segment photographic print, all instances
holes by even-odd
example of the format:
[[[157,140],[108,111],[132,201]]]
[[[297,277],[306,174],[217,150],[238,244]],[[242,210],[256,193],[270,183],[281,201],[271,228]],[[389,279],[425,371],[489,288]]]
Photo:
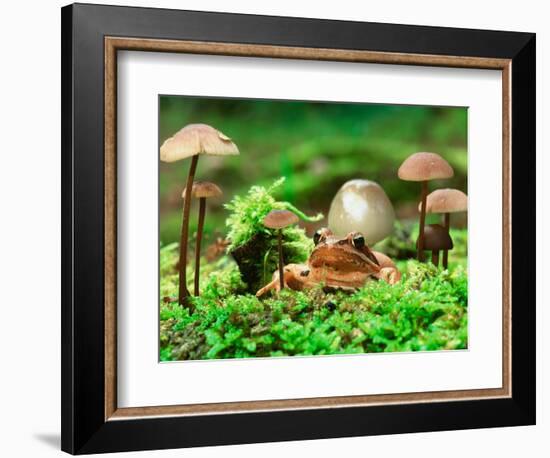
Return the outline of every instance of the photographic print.
[[[159,279],[160,361],[335,355],[392,352],[462,350],[468,348],[467,206],[467,108],[461,107],[421,106],[219,98],[160,95],[159,100]]]

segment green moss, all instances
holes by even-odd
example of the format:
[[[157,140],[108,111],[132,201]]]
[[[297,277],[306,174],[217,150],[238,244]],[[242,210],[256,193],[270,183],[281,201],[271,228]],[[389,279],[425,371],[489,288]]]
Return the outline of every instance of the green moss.
[[[215,263],[205,265],[205,273],[201,281],[202,297],[192,298],[195,306],[193,313],[175,303],[163,300],[164,295],[175,297],[177,289],[177,276],[170,273],[176,270],[173,249],[161,249],[161,270],[169,274],[161,279],[161,311],[160,356],[162,361],[190,359],[235,358],[297,355],[322,355],[352,353],[467,349],[467,274],[462,264],[444,271],[430,264],[421,264],[412,260],[400,263],[404,275],[402,281],[393,286],[381,281],[372,281],[351,295],[341,292],[324,292],[321,286],[306,292],[284,290],[280,295],[261,300],[250,294],[243,294],[244,287],[237,266],[226,255]]]
[[[394,224],[394,229],[391,235],[380,242],[375,248],[385,253],[393,259],[405,259],[414,258],[416,255],[415,245],[418,234],[418,223],[396,221]]]
[[[224,207],[232,212],[225,222],[228,229],[227,237],[230,241],[229,250],[233,250],[247,244],[252,239],[259,234],[263,234],[269,236],[273,236],[273,231],[267,228],[263,224],[263,220],[271,210],[289,210],[293,212],[303,220],[308,221],[318,221],[324,217],[321,213],[313,217],[309,217],[288,202],[277,201],[274,196],[275,192],[284,184],[285,178],[281,177],[268,187],[258,186],[252,186],[249,190],[246,195],[242,196],[237,195]],[[284,235],[298,232],[294,226],[283,231]]]
[[[225,206],[231,213],[226,222],[230,243],[228,250],[236,260],[244,280],[247,284],[250,292],[256,291],[261,285],[265,284],[277,267],[278,259],[276,231],[266,228],[263,224],[263,220],[270,211],[284,209],[292,211],[305,221],[318,221],[324,216],[320,214],[310,218],[288,202],[277,201],[274,195],[284,182],[285,178],[279,178],[270,187],[252,186],[245,196],[235,196],[232,201]],[[284,228],[282,233],[283,243],[283,257],[286,263],[300,263],[306,260],[313,247],[313,243],[302,228],[295,226]]]

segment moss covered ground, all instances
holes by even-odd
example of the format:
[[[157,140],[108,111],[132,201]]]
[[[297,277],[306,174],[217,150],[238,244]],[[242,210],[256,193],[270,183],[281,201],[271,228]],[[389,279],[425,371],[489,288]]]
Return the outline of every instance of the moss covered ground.
[[[321,287],[305,292],[286,290],[280,295],[261,300],[247,292],[236,264],[226,254],[212,264],[205,261],[201,283],[202,297],[193,298],[194,310],[181,307],[170,299],[177,296],[177,245],[171,245],[161,248],[160,355],[162,361],[194,359],[240,358],[297,355],[319,355],[379,352],[441,350],[463,349],[467,347],[467,277],[463,262],[453,262],[449,270],[441,270],[430,264],[421,264],[413,260],[398,262],[399,266],[404,275],[402,281],[393,286],[381,281],[372,281],[353,294],[341,292],[325,292]]]
[[[164,361],[177,360],[319,355],[383,352],[463,349],[467,347],[467,273],[466,230],[450,230],[455,246],[450,255],[449,270],[443,270],[430,263],[420,263],[411,259],[417,234],[417,226],[398,223],[393,235],[374,248],[388,254],[394,259],[403,276],[399,283],[391,286],[383,281],[370,281],[356,292],[326,291],[322,285],[302,293],[286,289],[279,294],[260,299],[254,296],[255,291],[269,281],[277,266],[276,234],[263,226],[262,219],[273,209],[289,208],[306,220],[311,219],[286,202],[276,200],[273,196],[283,183],[282,178],[269,187],[252,186],[246,194],[234,197],[226,206],[230,213],[226,223],[228,244],[221,256],[202,259],[200,282],[201,296],[192,298],[191,307],[182,307],[176,302],[178,283],[178,246],[175,242],[160,248],[160,358]],[[284,258],[287,263],[306,263],[314,244],[301,227],[290,227],[283,230]],[[188,287],[192,291],[193,263],[188,263]],[[317,214],[312,220],[322,218]]]

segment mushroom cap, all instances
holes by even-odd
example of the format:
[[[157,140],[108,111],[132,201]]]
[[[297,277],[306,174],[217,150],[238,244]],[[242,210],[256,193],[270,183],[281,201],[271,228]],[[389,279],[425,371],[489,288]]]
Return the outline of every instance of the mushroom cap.
[[[424,181],[436,179],[444,179],[452,177],[454,175],[454,171],[448,162],[439,155],[435,153],[425,152],[419,152],[411,155],[403,162],[398,170],[398,177],[403,180],[408,181]]]
[[[374,181],[362,179],[354,179],[344,183],[334,197],[331,204],[328,217],[328,225],[335,235],[342,236],[354,231],[360,232],[364,235],[366,243],[372,245],[382,240],[393,232],[395,213],[391,202],[382,187]]]
[[[293,212],[286,210],[273,210],[267,214],[262,223],[267,227],[273,229],[280,229],[289,226],[298,222],[299,218]]]
[[[164,141],[160,149],[160,159],[164,162],[174,162],[189,157],[200,154],[215,155],[238,155],[239,151],[237,147],[231,140],[231,139],[216,129],[206,124],[190,124],[184,127],[171,137]]]
[[[459,190],[446,188],[447,189],[439,189],[434,191],[427,196],[426,205],[426,212],[431,213],[450,213],[467,211],[468,201],[466,194]],[[421,204],[419,204],[419,212],[420,208]]]
[[[221,190],[215,183],[201,181],[197,181],[193,183],[191,195],[196,198],[203,198],[218,197],[223,195]],[[185,198],[186,192],[185,187],[182,193],[182,198]]]
[[[424,234],[424,250],[433,250],[437,251],[442,250],[449,250],[453,248],[453,242],[448,232],[442,225],[438,224],[430,224],[425,227]],[[418,240],[417,242],[417,248],[418,246]]]

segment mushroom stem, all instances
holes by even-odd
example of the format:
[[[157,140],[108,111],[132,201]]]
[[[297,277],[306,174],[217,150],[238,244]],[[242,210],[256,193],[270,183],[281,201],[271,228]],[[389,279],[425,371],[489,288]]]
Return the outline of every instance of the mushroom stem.
[[[432,263],[437,267],[439,263],[439,251],[437,250],[432,250]]]
[[[421,204],[420,219],[419,228],[418,249],[417,256],[419,261],[424,261],[424,234],[426,211],[426,203],[428,191],[428,181],[421,181]]]
[[[199,200],[199,215],[197,233],[195,252],[195,262],[194,285],[194,295],[199,296],[200,263],[202,234],[203,232],[206,206],[205,203],[207,198],[201,197]]]
[[[189,229],[189,216],[193,182],[198,160],[198,155],[194,155],[190,165],[186,187],[183,211],[182,224],[180,243],[179,274],[179,292],[178,301],[181,306],[187,305],[190,294],[187,288],[186,274],[187,256],[188,231]]]
[[[283,265],[283,260],[282,239],[282,229],[279,229],[278,234],[278,246],[279,268],[279,272],[280,290],[284,289]]]
[[[444,216],[444,224],[443,224],[448,234],[450,231],[450,213],[445,213]],[[448,269],[448,250],[444,250],[443,252],[443,256],[442,263],[444,269]]]

